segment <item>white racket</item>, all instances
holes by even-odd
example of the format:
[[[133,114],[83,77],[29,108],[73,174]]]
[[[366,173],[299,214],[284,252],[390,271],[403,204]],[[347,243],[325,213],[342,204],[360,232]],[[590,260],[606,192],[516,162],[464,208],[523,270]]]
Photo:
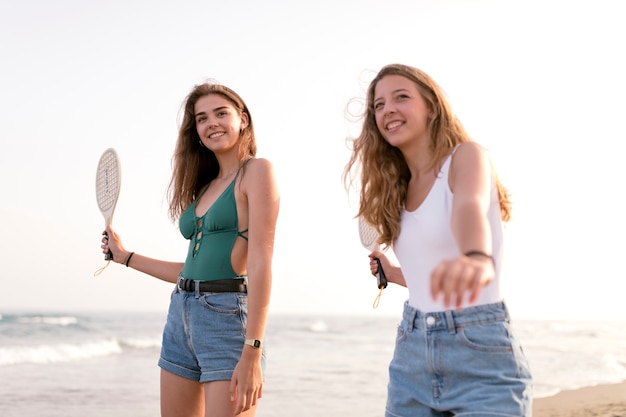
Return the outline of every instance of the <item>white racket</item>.
[[[120,190],[121,182],[121,167],[117,152],[112,148],[108,148],[102,155],[99,161],[96,176],[96,191],[97,203],[105,221],[105,227],[111,224],[114,212],[117,202]],[[113,258],[111,251],[105,255],[105,260],[112,260]]]
[[[359,217],[358,222],[359,236],[363,247],[370,251],[379,250],[378,237],[377,231],[361,217]],[[383,289],[387,287],[387,280],[379,258],[374,258],[377,263],[377,271],[376,276],[378,289],[380,290],[378,296],[374,302],[374,309],[378,306]]]

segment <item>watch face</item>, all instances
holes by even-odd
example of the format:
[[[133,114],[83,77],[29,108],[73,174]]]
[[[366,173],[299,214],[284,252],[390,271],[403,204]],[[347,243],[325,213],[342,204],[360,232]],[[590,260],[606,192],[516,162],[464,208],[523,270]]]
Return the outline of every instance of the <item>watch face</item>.
[[[247,339],[245,342],[246,345],[249,345],[257,349],[261,347],[262,343],[262,341],[257,339]]]

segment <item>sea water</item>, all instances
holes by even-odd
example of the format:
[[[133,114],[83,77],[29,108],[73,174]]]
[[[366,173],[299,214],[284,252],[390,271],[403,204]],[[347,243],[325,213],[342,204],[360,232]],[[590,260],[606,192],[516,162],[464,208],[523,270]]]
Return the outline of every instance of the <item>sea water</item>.
[[[157,365],[165,313],[3,312],[0,318],[0,416],[91,417],[119,416],[144,417],[159,415],[159,369]],[[325,417],[339,415],[370,417],[383,415],[386,396],[387,368],[393,352],[398,317],[380,316],[355,317],[346,316],[271,315],[265,339],[268,357],[263,396],[257,413],[257,417]],[[524,348],[533,372],[535,398],[551,395],[561,390],[626,380],[626,323],[599,321],[542,321],[514,320],[513,327]]]

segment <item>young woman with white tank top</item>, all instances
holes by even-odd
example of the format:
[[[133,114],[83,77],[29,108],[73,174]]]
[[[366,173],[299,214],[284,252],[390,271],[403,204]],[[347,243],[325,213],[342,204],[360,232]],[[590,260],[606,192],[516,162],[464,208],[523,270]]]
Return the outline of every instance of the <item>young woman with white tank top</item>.
[[[377,228],[380,245],[393,250],[400,265],[392,264],[383,251],[374,251],[369,256],[372,275],[377,272],[379,259],[388,281],[408,288],[409,296],[404,306],[402,321],[398,328],[394,355],[389,367],[389,378],[386,417],[446,416],[530,416],[532,412],[532,377],[521,346],[511,330],[509,314],[500,290],[503,253],[503,222],[509,220],[511,207],[508,192],[499,180],[487,151],[471,139],[453,112],[441,88],[423,71],[406,65],[392,64],[381,69],[368,88],[361,134],[352,141],[353,152],[344,172],[347,186],[353,185],[352,171],[358,166],[360,175],[360,203],[358,215]]]

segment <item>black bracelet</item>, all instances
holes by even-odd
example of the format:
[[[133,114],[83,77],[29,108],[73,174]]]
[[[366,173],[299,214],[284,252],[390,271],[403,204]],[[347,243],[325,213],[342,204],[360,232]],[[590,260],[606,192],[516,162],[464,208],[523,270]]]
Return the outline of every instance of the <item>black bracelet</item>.
[[[125,266],[128,267],[129,267],[129,264],[130,260],[134,254],[134,252],[130,252],[129,256],[128,257],[125,262]]]
[[[464,256],[469,257],[475,255],[477,255],[489,258],[491,260],[494,267],[495,269],[495,261],[493,257],[493,256],[481,251],[473,250],[464,253]]]

